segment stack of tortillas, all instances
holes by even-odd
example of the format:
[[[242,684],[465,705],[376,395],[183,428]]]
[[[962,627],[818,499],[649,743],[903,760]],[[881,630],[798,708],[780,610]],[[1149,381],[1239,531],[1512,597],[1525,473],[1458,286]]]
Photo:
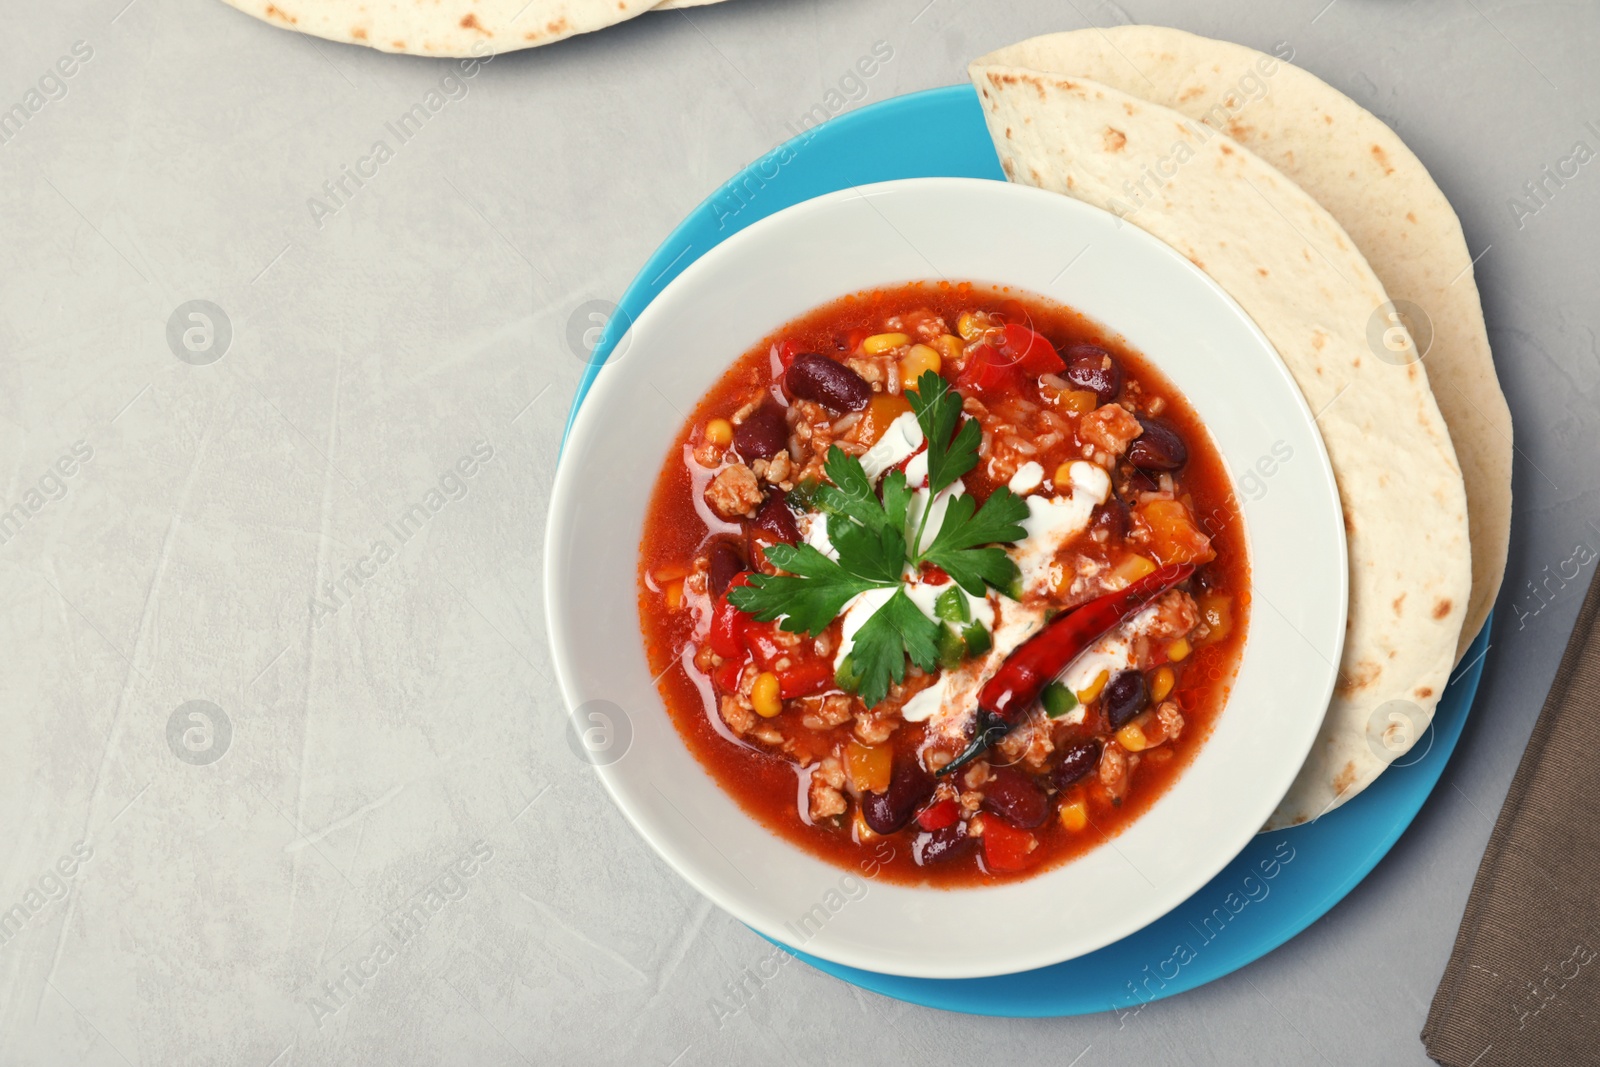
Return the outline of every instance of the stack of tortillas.
[[[701,6],[721,0],[225,0],[232,6],[269,23],[337,42],[363,45],[383,51],[441,57],[480,57],[552,43],[574,35],[601,29],[649,11]]]
[[[1425,733],[1450,673],[1490,611],[1503,574],[1510,523],[1512,450],[1509,412],[1495,376],[1472,267],[1458,218],[1420,161],[1384,123],[1320,80],[1272,55],[1166,28],[1131,26],[1039,37],[983,56],[969,67],[1001,162],[1010,180],[1069,195],[1115,213],[1175,247],[1228,291],[1273,342],[1315,413],[1340,488],[1349,548],[1349,621],[1336,690],[1314,750],[1267,828],[1306,822],[1352,798]],[[1271,604],[1255,599],[1252,626],[1286,625]]]

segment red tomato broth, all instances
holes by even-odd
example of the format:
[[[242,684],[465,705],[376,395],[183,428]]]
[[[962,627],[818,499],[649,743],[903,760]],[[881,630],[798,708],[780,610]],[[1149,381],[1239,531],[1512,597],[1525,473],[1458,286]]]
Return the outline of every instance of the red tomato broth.
[[[1225,703],[1244,643],[1249,613],[1249,567],[1242,524],[1224,463],[1194,410],[1168,380],[1120,338],[1068,308],[1012,290],[942,282],[917,284],[852,294],[789,323],[741,356],[698,404],[663,465],[646,517],[639,559],[639,614],[650,666],[676,728],[707,773],[749,813],[777,835],[830,862],[897,882],[952,887],[1027,877],[1078,857],[1126,829],[1170,787],[1204,742]],[[709,448],[707,424],[728,417],[759,392],[770,391],[796,353],[813,352],[840,359],[866,336],[884,331],[884,320],[923,309],[941,316],[953,331],[961,311],[998,311],[1010,322],[1023,321],[1061,351],[1078,342],[1097,345],[1112,353],[1125,372],[1124,390],[1144,402],[1160,398],[1160,418],[1178,431],[1189,450],[1180,472],[1184,495],[1216,553],[1191,583],[1195,595],[1217,592],[1231,595],[1231,627],[1224,637],[1200,644],[1176,668],[1177,681],[1168,697],[1182,710],[1182,734],[1141,753],[1131,789],[1115,804],[1096,792],[1095,773],[1050,796],[1050,816],[1031,832],[1032,850],[1019,855],[1013,846],[1021,831],[1007,823],[991,844],[1008,843],[998,872],[981,863],[986,843],[979,838],[960,857],[922,867],[914,858],[914,843],[924,831],[915,818],[899,833],[876,836],[860,820],[855,796],[845,814],[813,823],[808,816],[807,778],[794,761],[736,737],[717,708],[718,690],[692,657],[706,639],[713,605],[709,594],[689,590],[683,578],[712,539],[697,507],[695,481],[705,482],[693,453]],[[895,762],[915,758],[925,742],[921,725],[905,722],[887,738]],[[815,751],[801,753],[819,759],[854,736],[848,722],[817,733]],[[982,398],[1039,397],[1039,382],[1021,373]],[[986,459],[964,478],[969,492],[982,501],[1004,480],[988,477]],[[1087,815],[1085,828],[1073,831],[1056,815],[1060,804],[1082,799]],[[1106,732],[1104,711],[1097,711],[1058,745]],[[671,583],[678,582],[679,609],[671,609]],[[1089,552],[1084,531],[1071,546]],[[986,811],[985,825],[1000,818]]]

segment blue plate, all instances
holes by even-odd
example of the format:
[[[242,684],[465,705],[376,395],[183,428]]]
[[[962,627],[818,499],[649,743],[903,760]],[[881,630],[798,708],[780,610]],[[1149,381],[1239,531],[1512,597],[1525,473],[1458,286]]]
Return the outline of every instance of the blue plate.
[[[1391,848],[1429,796],[1460,736],[1481,676],[1489,629],[1486,623],[1444,694],[1429,731],[1415,747],[1358,797],[1312,824],[1259,836],[1207,886],[1151,926],[1091,954],[1040,970],[983,979],[949,980],[906,978],[850,968],[794,952],[820,970],[883,995],[946,1010],[1011,1017],[1061,1016],[1105,1011],[1136,1012],[1143,1004],[1204,984],[1254,961],[1299,933],[1345,896]],[[692,212],[656,251],[627,290],[599,339],[569,415],[568,427],[604,362],[635,316],[685,267],[722,240],[760,218],[825,193],[876,181],[921,176],[957,176],[1004,180],[973,88],[958,86],[917,93],[862,108],[809,130],[753,163]]]

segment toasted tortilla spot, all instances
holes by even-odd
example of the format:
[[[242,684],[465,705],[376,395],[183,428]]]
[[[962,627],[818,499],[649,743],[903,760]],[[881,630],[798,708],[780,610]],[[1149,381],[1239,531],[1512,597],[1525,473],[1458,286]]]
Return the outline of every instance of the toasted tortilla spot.
[[[1406,216],[1407,220],[1414,224],[1418,221],[1414,213],[1415,212],[1407,212]]]
[[[1396,616],[1402,614],[1404,602],[1408,594],[1403,592],[1391,603]]]
[[[1341,676],[1338,681],[1338,690],[1345,695],[1353,694],[1371,686],[1382,673],[1382,666],[1367,660],[1362,660],[1357,662],[1350,672]]]
[[[404,40],[395,40],[391,42],[391,46],[397,50],[404,50],[406,47]]]
[[[1342,794],[1356,782],[1358,773],[1355,764],[1352,760],[1347,763],[1338,773],[1333,780],[1333,784],[1336,794]]]
[[[1005,132],[1005,136],[1008,140],[1013,139],[1013,132],[1011,127],[1006,127]]]
[[[1334,123],[1334,119],[1332,115],[1324,112],[1323,117],[1325,123],[1330,125]]]
[[[353,27],[350,31],[351,37],[356,40],[366,40],[368,35],[366,29],[362,27]]]
[[[1393,174],[1394,170],[1393,166],[1389,164],[1386,154],[1380,145],[1373,144],[1370,150],[1373,157],[1378,164],[1383,167],[1386,175]]]
[[[1433,609],[1432,614],[1433,618],[1437,620],[1443,619],[1449,615],[1453,607],[1452,599],[1448,598],[1440,598],[1436,603]]]
[[[1187,101],[1195,98],[1203,94],[1204,90],[1203,86],[1195,85],[1181,93],[1178,98],[1181,101]]]
[[[1269,276],[1269,271],[1265,268],[1258,267],[1257,271],[1260,276],[1265,277]]]
[[[1428,686],[1421,686],[1416,691],[1417,696],[1421,699],[1427,699],[1433,695],[1433,689]]]
[[[549,33],[556,34],[566,30],[569,24],[567,20],[565,17],[548,23],[546,28]]]
[[[273,4],[268,4],[265,9],[265,14],[270,18],[275,18],[292,25],[298,22],[297,18],[288,14]]]
[[[1223,155],[1232,155],[1234,150],[1229,145],[1224,143],[1219,146]]]
[[[1126,134],[1116,128],[1107,126],[1102,136],[1105,150],[1109,152],[1121,152],[1125,146],[1127,141]]]

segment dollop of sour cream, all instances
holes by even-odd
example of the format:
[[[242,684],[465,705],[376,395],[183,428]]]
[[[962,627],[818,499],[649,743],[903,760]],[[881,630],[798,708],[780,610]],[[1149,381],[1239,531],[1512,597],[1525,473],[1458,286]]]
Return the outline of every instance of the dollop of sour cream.
[[[1066,486],[1057,486],[1058,494],[1052,497],[1032,496],[1027,498],[1029,516],[1021,522],[1027,536],[1010,549],[1010,554],[1020,569],[1023,591],[1035,593],[1049,592],[1050,573],[1057,551],[1086,529],[1095,507],[1105,502],[1110,492],[1110,478],[1106,471],[1094,464],[1084,461],[1073,461],[1069,466],[1070,480]],[[1064,488],[1067,495],[1059,495]]]

